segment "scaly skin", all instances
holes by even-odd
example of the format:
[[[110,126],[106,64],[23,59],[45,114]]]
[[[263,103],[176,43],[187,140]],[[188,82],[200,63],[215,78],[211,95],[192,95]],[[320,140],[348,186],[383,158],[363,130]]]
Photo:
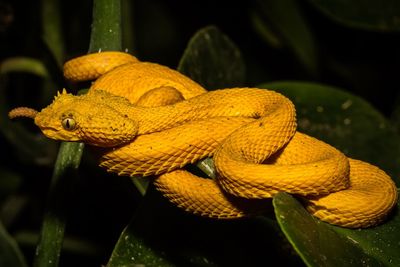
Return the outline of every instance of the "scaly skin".
[[[67,62],[64,67],[66,77],[73,80],[93,79],[99,77],[86,95],[76,96],[63,92],[56,97],[53,103],[36,115],[30,108],[26,110],[47,137],[67,141],[82,141],[93,146],[110,147],[100,159],[100,166],[120,175],[160,175],[155,181],[156,187],[173,203],[190,212],[213,218],[237,218],[260,212],[266,208],[265,198],[269,198],[278,192],[283,191],[301,196],[309,212],[326,222],[346,227],[370,227],[383,221],[397,202],[397,190],[389,176],[375,166],[345,157],[341,152],[323,142],[296,131],[295,110],[291,100],[273,91],[254,88],[234,88],[209,92],[182,74],[163,66],[152,63],[139,62],[136,58],[120,52],[106,52],[90,55]],[[187,164],[212,155],[218,173],[217,181],[201,178],[180,169]],[[24,111],[20,109],[10,115],[22,116]]]

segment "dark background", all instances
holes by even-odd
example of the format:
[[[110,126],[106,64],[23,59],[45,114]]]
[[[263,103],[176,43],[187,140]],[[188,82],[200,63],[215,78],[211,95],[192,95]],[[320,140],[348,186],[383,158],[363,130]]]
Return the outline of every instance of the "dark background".
[[[126,48],[143,61],[152,61],[175,68],[190,38],[199,28],[214,24],[235,43],[241,51],[247,68],[246,86],[255,86],[260,83],[281,80],[299,80],[319,82],[339,87],[366,99],[387,117],[396,119],[400,61],[400,37],[398,31],[359,28],[337,22],[324,14],[308,1],[295,1],[314,40],[317,69],[310,70],[294,52],[293,45],[283,38],[278,46],[267,41],[254,26],[252,19],[254,13],[259,14],[263,20],[279,37],[281,33],[273,19],[264,12],[262,1],[187,1],[135,0],[132,5],[132,33],[126,38]],[[106,261],[122,229],[126,225],[140,200],[140,196],[127,178],[108,175],[96,165],[90,151],[85,151],[80,176],[86,178],[76,181],[75,191],[71,195],[71,208],[67,229],[67,236],[90,244],[94,251],[78,252],[70,248],[63,256],[62,261],[67,267],[70,262],[80,261],[83,266],[98,266]],[[29,261],[33,255],[36,239],[40,226],[57,146],[55,142],[49,145],[45,160],[40,163],[35,158],[23,158],[11,141],[1,134],[0,173],[3,177],[0,200],[3,205],[2,220],[11,234],[16,237]],[[6,59],[23,56],[42,60],[55,74],[57,88],[53,88],[54,93],[65,84],[42,38],[41,13],[40,1],[2,0],[0,4],[0,63]],[[86,53],[88,48],[92,13],[92,1],[86,0],[61,1],[63,35],[65,44],[65,60]],[[43,80],[34,75],[23,73],[16,73],[3,78],[2,100],[6,100],[7,108],[24,105],[39,109],[52,100],[39,97]],[[40,135],[30,121],[23,121],[24,128],[35,134]],[[14,215],[4,212],[4,207],[12,208]]]

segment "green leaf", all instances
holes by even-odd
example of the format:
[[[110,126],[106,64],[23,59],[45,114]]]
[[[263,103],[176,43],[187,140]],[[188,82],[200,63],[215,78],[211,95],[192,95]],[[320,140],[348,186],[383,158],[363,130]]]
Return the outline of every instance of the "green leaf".
[[[396,128],[397,132],[400,133],[400,95],[397,95],[394,106],[394,108],[391,114],[390,115],[390,120],[395,128]]]
[[[400,140],[394,129],[385,117],[364,100],[340,89],[319,84],[299,82],[275,82],[277,83],[264,84],[260,87],[276,90],[289,97],[296,105],[298,117],[299,130],[323,140],[337,147],[350,156],[371,162],[378,165],[392,175],[393,179],[398,183]],[[308,214],[304,208],[293,198],[286,194],[279,194],[273,200],[276,216],[282,229],[298,253],[309,266],[350,266],[354,265],[367,266],[398,266],[400,262],[398,251],[400,250],[400,220],[397,209],[393,217],[386,223],[374,228],[361,230],[353,230],[332,226],[322,222]]]
[[[343,152],[348,156],[369,162],[378,166],[390,174],[394,181],[399,185],[400,167],[400,138],[393,127],[388,120],[371,105],[361,98],[337,88],[320,84],[301,82],[276,82],[260,85],[261,88],[268,88],[280,92],[290,98],[295,104],[297,111],[298,128],[299,130],[324,141],[334,146]]]
[[[36,59],[25,57],[14,57],[3,61],[0,67],[0,72],[3,76],[3,74],[7,74],[11,72],[25,72],[33,74],[43,78],[47,78],[50,76],[49,75],[43,63]]]
[[[243,59],[239,50],[231,40],[217,28],[213,26],[209,26],[198,31],[191,39],[179,63],[178,70],[203,86],[208,90],[223,88],[240,86],[244,83],[245,75],[245,67]]]
[[[0,166],[0,192],[1,210],[0,214],[1,220],[4,226],[8,226],[12,224],[21,212],[25,207],[27,202],[27,198],[23,196],[19,195],[14,195],[21,186],[23,182],[23,180],[20,174],[16,172]]]
[[[71,236],[72,235],[68,235],[64,238],[62,250],[67,254],[72,254],[86,256],[99,256],[103,251],[100,244],[94,242],[97,241],[89,241],[83,238]],[[39,238],[39,234],[37,231],[25,230],[20,230],[15,232],[13,236],[16,241],[21,247],[28,248],[33,247],[36,245]]]
[[[377,227],[366,229],[354,230],[331,226],[331,228],[339,234],[352,241],[357,246],[361,247],[365,253],[375,258],[381,262],[386,266],[400,266],[400,216],[399,212],[400,208],[398,202],[397,206],[392,215],[387,222]]]
[[[189,266],[263,266],[272,261],[278,261],[284,266],[296,266],[299,262],[299,258],[294,254],[286,240],[280,233],[275,221],[265,218],[251,218],[240,220],[213,220],[192,215],[187,213],[172,205],[158,192],[151,187],[146,193],[141,206],[128,226],[122,233],[114,250],[107,267],[144,265],[149,266]]]
[[[8,195],[15,192],[20,186],[22,183],[22,178],[19,173],[17,173],[3,167],[1,167],[0,170],[0,199],[4,198]]]
[[[372,1],[373,0],[364,1],[366,0],[348,1],[326,0],[309,0],[315,7],[330,18],[346,26],[369,30],[380,31],[400,31],[400,1],[394,0]]]
[[[15,241],[9,234],[6,230],[1,222],[0,223],[0,266],[24,267],[28,267],[22,253],[21,252],[16,242]]]
[[[256,9],[251,11],[250,16],[251,21],[254,28],[260,37],[270,45],[275,48],[282,48],[283,46],[283,42],[284,42],[281,37],[276,34],[274,30],[270,24],[263,18],[264,16],[260,14],[260,12]]]
[[[296,0],[259,0],[252,12],[252,20],[256,30],[257,30],[261,36],[273,46],[281,46],[284,42],[287,46],[308,71],[311,74],[315,75],[318,71],[318,67],[317,46],[312,33],[298,5]]]
[[[138,226],[132,223],[125,228],[120,237],[113,251],[107,266],[110,267],[135,266],[137,265],[167,267],[176,266],[170,262],[169,262],[165,254],[162,250],[158,250],[149,245],[141,238],[135,233],[135,228]]]
[[[285,193],[279,193],[274,197],[273,201],[276,217],[282,230],[294,248],[308,266],[399,266],[400,262],[400,227],[400,216],[397,214],[387,223],[374,228],[361,230],[351,230],[332,226],[321,221],[311,216],[295,198]]]
[[[132,266],[140,265],[149,266],[155,266],[164,267],[177,266],[171,258],[170,251],[167,254],[169,247],[164,245],[167,239],[166,234],[171,234],[176,230],[172,225],[174,218],[174,212],[170,213],[170,209],[165,206],[166,200],[160,197],[160,193],[156,192],[154,186],[151,185],[147,191],[142,204],[132,220],[122,233],[114,249],[107,265],[109,267]],[[166,242],[176,244],[175,237]]]

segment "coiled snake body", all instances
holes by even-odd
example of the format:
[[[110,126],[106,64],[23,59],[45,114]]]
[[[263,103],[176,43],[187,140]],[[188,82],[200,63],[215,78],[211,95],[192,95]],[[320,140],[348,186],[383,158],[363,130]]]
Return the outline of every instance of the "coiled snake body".
[[[269,198],[281,191],[301,196],[309,212],[324,221],[346,227],[367,227],[375,225],[385,219],[397,201],[397,190],[391,179],[379,168],[358,160],[350,159],[328,144],[296,131],[295,108],[289,99],[273,91],[254,88],[233,88],[208,92],[198,84],[178,72],[157,64],[140,62],[135,57],[119,52],[103,52],[74,59],[64,65],[64,74],[70,80],[84,80],[97,78],[86,95],[76,96],[63,92],[56,97],[53,103],[37,114],[30,109],[19,108],[10,112],[10,117],[23,116],[34,117],[36,123],[47,137],[67,141],[81,141],[91,145],[110,148],[101,157],[99,165],[120,175],[159,175],[155,182],[156,186],[170,201],[189,212],[215,218],[236,218],[256,213],[264,208],[265,202],[246,200]],[[216,180],[200,178],[182,169],[185,165],[212,155],[218,175]]]

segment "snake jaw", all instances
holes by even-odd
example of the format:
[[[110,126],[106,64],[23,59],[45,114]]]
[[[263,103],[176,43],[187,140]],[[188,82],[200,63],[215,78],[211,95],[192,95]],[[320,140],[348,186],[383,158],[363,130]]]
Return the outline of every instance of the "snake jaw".
[[[72,142],[81,141],[79,137],[77,136],[70,135],[66,134],[66,132],[59,131],[58,129],[50,127],[42,127],[41,130],[43,134],[47,137],[51,139],[62,141],[68,141]]]

